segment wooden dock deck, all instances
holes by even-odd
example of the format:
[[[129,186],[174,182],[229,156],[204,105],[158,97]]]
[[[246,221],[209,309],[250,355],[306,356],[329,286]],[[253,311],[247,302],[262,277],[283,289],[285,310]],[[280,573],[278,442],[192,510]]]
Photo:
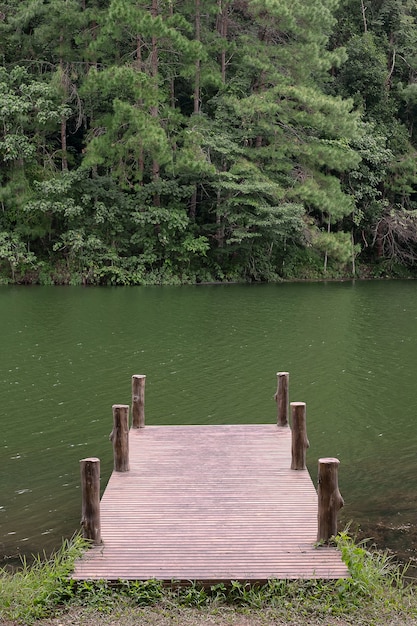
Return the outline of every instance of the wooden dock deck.
[[[232,580],[262,582],[271,579],[332,579],[350,576],[339,552],[333,547],[315,547],[317,532],[317,493],[307,470],[291,471],[291,429],[273,424],[259,425],[155,426],[131,429],[129,433],[130,472],[113,472],[101,501],[101,527],[102,545],[92,547],[76,564],[73,575],[75,579],[139,580],[156,579],[164,581],[199,581],[205,583],[227,582]]]

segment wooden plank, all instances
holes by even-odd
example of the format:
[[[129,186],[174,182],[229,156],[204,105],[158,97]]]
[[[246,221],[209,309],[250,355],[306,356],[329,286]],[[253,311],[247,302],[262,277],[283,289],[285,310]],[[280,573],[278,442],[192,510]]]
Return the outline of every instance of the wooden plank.
[[[101,501],[101,529],[103,545],[91,548],[76,564],[73,577],[77,579],[149,579],[189,581],[194,580],[210,583],[230,580],[263,581],[270,579],[323,578],[341,578],[349,575],[337,549],[329,547],[315,547],[317,532],[317,495],[308,472],[291,470],[291,433],[289,428],[280,428],[275,425],[224,425],[220,426],[147,426],[141,429],[132,429],[129,434],[130,458],[130,472],[113,473]]]

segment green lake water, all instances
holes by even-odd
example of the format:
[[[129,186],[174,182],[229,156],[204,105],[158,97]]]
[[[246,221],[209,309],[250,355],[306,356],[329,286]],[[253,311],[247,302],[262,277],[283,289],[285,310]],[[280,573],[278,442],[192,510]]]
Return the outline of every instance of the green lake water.
[[[290,401],[306,401],[309,440],[308,465],[315,482],[318,457],[335,456],[340,459],[339,483],[345,502],[341,523],[352,521],[352,528],[406,559],[417,559],[417,284],[412,281],[288,284],[249,286],[143,287],[116,288],[0,287],[1,362],[0,366],[0,560],[13,564],[20,555],[52,550],[79,528],[80,514],[79,459],[89,456],[101,457],[103,489],[112,471],[112,449],[108,437],[112,427],[112,403],[130,404],[131,374],[146,374],[146,422],[152,424],[266,423],[276,420],[276,371],[290,371]]]

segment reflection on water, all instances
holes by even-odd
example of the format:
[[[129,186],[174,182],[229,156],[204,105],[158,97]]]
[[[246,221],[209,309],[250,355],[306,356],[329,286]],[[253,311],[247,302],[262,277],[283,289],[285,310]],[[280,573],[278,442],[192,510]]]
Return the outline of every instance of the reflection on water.
[[[319,456],[337,456],[340,460],[340,487],[346,502],[342,519],[351,520],[382,547],[386,545],[413,557],[417,553],[414,498],[417,430],[417,389],[414,381],[417,362],[417,295],[415,282],[408,281],[159,288],[106,288],[0,287],[0,320],[2,331],[0,370],[1,397],[0,554],[9,557],[52,549],[80,526],[79,459],[89,456],[101,457],[103,488],[112,470],[112,451],[107,437],[111,429],[111,404],[130,402],[130,376],[135,373],[146,373],[146,420],[154,424],[272,422],[277,409],[273,400],[277,370],[290,371],[290,401],[306,401],[310,448],[307,461],[314,480]]]

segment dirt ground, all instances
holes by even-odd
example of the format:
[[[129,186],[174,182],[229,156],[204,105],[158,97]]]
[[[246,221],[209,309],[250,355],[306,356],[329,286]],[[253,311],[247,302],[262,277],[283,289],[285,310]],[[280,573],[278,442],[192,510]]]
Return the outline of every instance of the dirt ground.
[[[98,612],[89,608],[74,608],[53,618],[38,621],[35,626],[209,626],[359,626],[417,626],[417,619],[410,618],[403,615],[383,615],[380,619],[374,615],[365,615],[358,612],[348,618],[344,617],[314,617],[302,615],[295,615],[289,619],[287,615],[282,617],[276,609],[259,610],[239,609],[225,607],[210,609],[162,607],[142,608],[128,608],[124,607],[119,609],[115,608],[111,613]],[[12,626],[11,623],[3,626]]]

